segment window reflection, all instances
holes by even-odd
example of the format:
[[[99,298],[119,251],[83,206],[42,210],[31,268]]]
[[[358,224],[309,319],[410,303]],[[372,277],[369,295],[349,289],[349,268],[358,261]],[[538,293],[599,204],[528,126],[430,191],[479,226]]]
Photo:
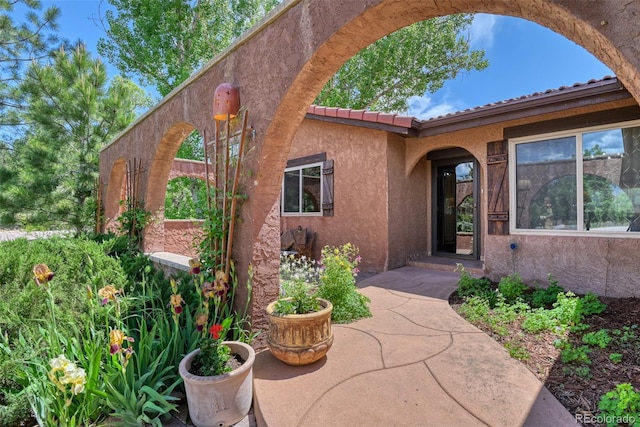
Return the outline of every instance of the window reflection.
[[[573,135],[539,141],[516,143],[515,148],[515,189],[516,229],[543,229],[615,232],[640,231],[640,127],[636,127],[616,128],[587,132],[578,132]],[[578,177],[578,161],[582,171]]]

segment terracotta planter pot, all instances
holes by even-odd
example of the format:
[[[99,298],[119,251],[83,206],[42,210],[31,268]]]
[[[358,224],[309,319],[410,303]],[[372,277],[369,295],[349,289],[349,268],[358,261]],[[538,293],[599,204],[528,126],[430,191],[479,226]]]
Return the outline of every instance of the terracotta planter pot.
[[[319,311],[313,313],[278,316],[272,313],[276,302],[269,304],[266,309],[269,319],[269,327],[267,341],[269,349],[274,356],[287,364],[296,366],[314,363],[325,355],[329,350],[333,342],[333,337],[331,329],[331,314],[333,306],[329,301],[317,298],[323,308]]]
[[[179,372],[184,381],[190,418],[193,424],[198,427],[231,426],[242,420],[249,412],[252,400],[252,370],[255,359],[255,350],[250,346],[241,342],[231,341],[227,341],[223,343],[230,347],[232,354],[237,354],[246,361],[242,366],[228,373],[216,376],[203,377],[192,374],[188,371],[194,359],[201,349],[195,350],[184,357],[179,366]]]

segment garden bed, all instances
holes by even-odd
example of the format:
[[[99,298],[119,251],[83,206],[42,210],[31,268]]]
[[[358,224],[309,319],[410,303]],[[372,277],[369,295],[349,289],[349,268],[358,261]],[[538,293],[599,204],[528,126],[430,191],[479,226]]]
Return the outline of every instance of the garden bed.
[[[601,313],[585,315],[577,326],[560,333],[552,330],[530,333],[523,330],[523,315],[509,321],[501,321],[507,318],[499,309],[496,315],[491,311],[490,317],[474,318],[475,309],[470,311],[462,305],[466,301],[455,292],[450,299],[450,303],[457,312],[503,345],[513,357],[521,361],[572,414],[584,417],[597,416],[600,412],[598,406],[603,396],[620,384],[629,383],[637,390],[640,386],[640,298],[598,298],[607,306]],[[606,425],[593,423],[593,417],[587,425]]]

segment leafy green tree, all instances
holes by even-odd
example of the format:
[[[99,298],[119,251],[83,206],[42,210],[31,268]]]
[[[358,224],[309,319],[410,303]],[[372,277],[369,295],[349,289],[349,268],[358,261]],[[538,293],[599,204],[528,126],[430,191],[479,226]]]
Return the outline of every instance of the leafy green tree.
[[[22,123],[19,113],[24,106],[24,99],[18,90],[24,74],[24,66],[32,61],[38,61],[48,57],[60,42],[56,33],[57,27],[56,21],[60,14],[60,10],[54,6],[41,12],[41,2],[37,0],[0,0],[0,129],[3,139],[10,140],[17,130],[16,126]],[[24,10],[26,17],[20,22],[16,21],[17,10]],[[11,144],[8,140],[4,145],[6,150],[11,149]]]
[[[93,192],[98,174],[99,150],[136,118],[139,108],[151,105],[149,97],[131,81],[118,77],[108,82],[105,65],[92,57],[80,43],[73,51],[59,50],[48,64],[32,63],[20,88],[25,97],[24,118],[29,124],[25,135],[14,142],[14,152],[9,163],[0,165],[0,222],[7,224],[19,223],[23,226],[46,227],[59,226],[70,227],[79,232],[89,228],[94,220],[95,204]]]
[[[101,38],[98,43],[98,51],[120,70],[126,76],[133,74],[139,77],[144,85],[153,85],[163,97],[188,78],[192,72],[200,68],[279,3],[279,0],[107,0],[117,12],[111,10],[107,11],[103,25],[107,38]]]
[[[206,185],[204,181],[196,178],[184,177],[180,177],[169,181],[167,185],[167,195],[165,201],[165,209],[164,214],[166,219],[204,219],[204,215],[207,207],[206,194]]]
[[[465,34],[473,20],[473,15],[466,14],[440,17],[417,23],[397,31],[379,40],[363,50],[344,64],[342,68],[331,78],[322,90],[315,101],[318,105],[389,112],[405,112],[408,108],[407,99],[412,96],[421,96],[426,92],[434,92],[441,88],[446,81],[454,78],[460,73],[476,70],[482,70],[488,66],[488,62],[484,57],[484,51],[470,50],[469,39]]]

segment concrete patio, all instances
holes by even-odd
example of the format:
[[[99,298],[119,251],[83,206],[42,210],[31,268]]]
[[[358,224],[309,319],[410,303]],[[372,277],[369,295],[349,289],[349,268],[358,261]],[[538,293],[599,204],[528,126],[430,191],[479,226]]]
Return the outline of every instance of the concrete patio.
[[[574,418],[526,368],[513,358],[493,339],[461,318],[450,308],[447,299],[456,287],[458,273],[404,267],[367,278],[359,283],[362,292],[370,298],[373,317],[350,324],[332,326],[335,341],[327,356],[314,364],[306,367],[291,367],[277,360],[267,350],[258,354],[254,368],[254,414],[258,426],[292,427],[297,426],[497,426],[561,426],[578,425]]]

